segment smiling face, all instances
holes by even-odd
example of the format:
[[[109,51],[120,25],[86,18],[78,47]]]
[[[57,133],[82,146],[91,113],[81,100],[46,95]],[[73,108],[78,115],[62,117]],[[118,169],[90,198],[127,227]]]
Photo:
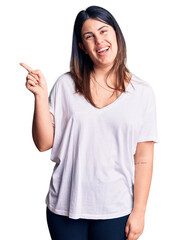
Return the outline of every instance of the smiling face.
[[[112,67],[117,54],[118,48],[116,36],[116,34],[112,26],[94,19],[87,19],[84,23],[82,27],[81,33],[82,39],[82,43],[79,43],[79,47],[87,54],[88,54],[93,62],[95,68],[96,67],[102,68],[105,67]]]

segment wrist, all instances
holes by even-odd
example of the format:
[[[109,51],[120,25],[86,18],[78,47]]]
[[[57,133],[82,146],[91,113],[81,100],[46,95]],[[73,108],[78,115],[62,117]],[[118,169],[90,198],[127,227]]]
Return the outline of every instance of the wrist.
[[[138,207],[134,206],[133,211],[134,212],[141,215],[145,215],[146,209],[145,207],[139,207],[141,206]]]
[[[46,99],[47,98],[48,100],[48,92],[41,92],[39,93],[34,95],[35,99],[35,100],[42,99]]]

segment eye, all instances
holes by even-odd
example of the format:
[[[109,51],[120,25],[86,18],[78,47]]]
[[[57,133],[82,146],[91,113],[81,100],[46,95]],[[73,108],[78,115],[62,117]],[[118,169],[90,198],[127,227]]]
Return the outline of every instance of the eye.
[[[90,35],[86,37],[86,39],[90,38],[94,35]]]
[[[106,30],[102,30],[101,33],[108,32]]]

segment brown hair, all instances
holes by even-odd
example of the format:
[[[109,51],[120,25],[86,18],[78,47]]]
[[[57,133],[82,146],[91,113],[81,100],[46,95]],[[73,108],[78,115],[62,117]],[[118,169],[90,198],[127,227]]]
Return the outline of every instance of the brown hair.
[[[127,73],[131,73],[126,66],[126,46],[124,38],[120,28],[114,17],[106,9],[96,6],[91,6],[86,9],[79,12],[75,20],[73,34],[72,51],[70,63],[70,71],[71,75],[74,80],[75,84],[75,91],[80,94],[84,96],[86,100],[90,102],[95,108],[96,106],[93,101],[90,90],[90,74],[93,70],[93,63],[91,59],[88,54],[85,54],[83,50],[79,48],[78,42],[82,43],[81,31],[83,24],[87,19],[91,18],[105,23],[113,27],[114,31],[115,30],[118,47],[118,51],[113,65],[107,74],[106,80],[111,73],[116,73],[116,77],[115,88],[111,87],[107,84],[111,89],[118,90],[125,93],[125,87],[124,80],[128,81],[130,80]]]

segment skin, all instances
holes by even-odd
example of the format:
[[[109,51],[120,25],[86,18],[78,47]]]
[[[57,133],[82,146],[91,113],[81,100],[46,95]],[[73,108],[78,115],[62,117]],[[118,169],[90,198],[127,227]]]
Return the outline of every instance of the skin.
[[[135,170],[134,197],[134,207],[127,221],[125,229],[126,235],[128,240],[135,240],[139,238],[143,231],[144,227],[144,221],[147,202],[151,183],[153,167],[153,162],[154,142],[150,141],[146,142],[140,142],[137,144],[136,151],[134,156]],[[81,34],[82,34],[82,43],[79,43],[79,46],[87,55],[88,53],[94,64],[94,68],[95,76],[100,83],[104,86],[106,74],[113,64],[118,48],[114,29],[110,26],[97,20],[91,19],[87,19],[83,25]],[[32,131],[35,144],[40,151],[45,151],[51,148],[53,144],[54,130],[53,128],[49,110],[47,84],[44,76],[40,70],[34,70],[24,63],[20,63],[21,66],[25,68],[28,72],[26,79],[26,88],[33,93],[35,97],[35,106]],[[98,48],[108,46],[110,46],[109,54],[102,56],[97,55],[96,50]],[[111,83],[115,79],[114,73],[110,78]],[[87,32],[91,32],[84,35]]]
[[[84,50],[86,54],[90,54],[89,55],[92,60],[94,64],[95,73],[98,70],[100,73],[102,69],[103,70],[105,71],[112,67],[115,58],[117,53],[118,48],[116,39],[116,35],[114,29],[109,25],[94,19],[89,19],[84,22],[84,23],[82,27],[81,36],[82,34],[82,43],[79,43],[79,47],[83,50]],[[107,53],[107,56],[101,56],[97,54],[96,49],[101,48],[99,47],[104,47],[106,46],[110,46],[110,50],[108,55]]]
[[[147,142],[139,142],[137,145],[136,152],[134,156],[135,168],[135,173],[134,194],[134,207],[128,219],[125,230],[126,234],[127,237],[128,235],[128,240],[135,240],[139,238],[142,233],[144,229],[144,221],[147,202],[151,183],[153,168],[154,143],[153,141],[149,141]]]
[[[109,25],[94,19],[87,19],[84,23],[82,27],[81,33],[82,37],[82,43],[79,43],[79,47],[87,54],[89,55],[93,62],[94,66],[95,78],[96,76],[97,81],[101,83],[103,87],[108,87],[106,86],[104,81],[106,74],[113,65],[115,57],[116,57],[118,48],[116,39],[116,35],[114,29]],[[101,56],[96,53],[96,49],[103,47],[107,47],[105,46],[110,46],[110,48],[107,55],[103,56]],[[115,81],[115,76],[113,73],[110,77],[110,82]],[[87,32],[91,32],[92,33],[87,33]]]
[[[40,70],[34,70],[26,64],[24,63],[20,63],[21,66],[25,68],[28,72],[28,74],[26,77],[26,85],[27,89],[33,93],[35,98],[35,104],[32,129],[32,134],[34,142],[36,146],[39,151],[45,151],[49,149],[53,146],[54,129],[53,127],[49,109],[48,94],[48,92],[46,80],[44,76]]]

